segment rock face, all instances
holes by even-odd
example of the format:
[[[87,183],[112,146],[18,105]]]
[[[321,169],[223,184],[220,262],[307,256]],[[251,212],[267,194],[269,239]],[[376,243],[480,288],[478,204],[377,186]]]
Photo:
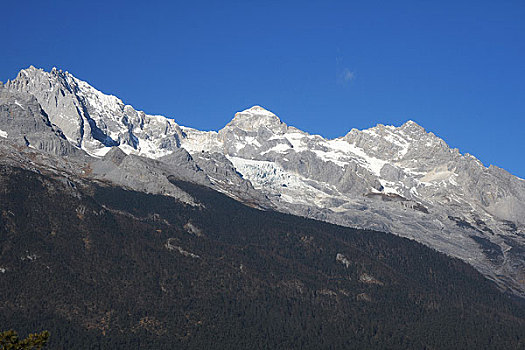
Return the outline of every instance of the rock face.
[[[29,134],[19,121],[38,115],[47,131],[43,134],[36,134],[30,144],[37,144],[39,148],[57,155],[65,155],[81,149],[96,157],[88,161],[92,168],[93,176],[141,191],[170,194],[169,176],[187,179],[213,188],[255,207],[274,209],[343,225],[384,231],[411,238],[471,264],[502,287],[518,295],[525,296],[525,181],[493,166],[486,168],[474,157],[449,148],[443,140],[411,120],[399,127],[381,125],[365,130],[353,129],[341,138],[326,139],[318,135],[312,135],[285,124],[273,113],[257,105],[239,113],[222,130],[206,132],[179,126],[171,119],[160,116],[151,116],[136,110],[115,97],[106,95],[68,73],[54,69],[48,72],[31,67],[20,72],[15,80],[6,83],[2,93],[1,111],[5,117],[16,110],[16,117],[0,127],[8,139],[16,135]],[[32,114],[26,114],[21,108],[28,108]]]
[[[8,140],[20,145],[32,147],[50,153],[61,156],[80,152],[80,151],[67,141],[61,130],[51,123],[46,113],[41,107],[35,97],[31,95],[5,89],[0,86],[0,139]]]
[[[13,81],[8,81],[5,85],[7,89],[29,93],[35,96],[49,117],[51,122],[59,127],[70,142],[94,155],[102,155],[114,146],[119,146],[129,153],[135,151],[153,158],[161,156],[171,152],[178,147],[181,134],[180,128],[173,120],[158,116],[148,115],[141,111],[137,111],[114,96],[104,94],[70,74],[54,68],[50,73],[31,67],[21,71]]]

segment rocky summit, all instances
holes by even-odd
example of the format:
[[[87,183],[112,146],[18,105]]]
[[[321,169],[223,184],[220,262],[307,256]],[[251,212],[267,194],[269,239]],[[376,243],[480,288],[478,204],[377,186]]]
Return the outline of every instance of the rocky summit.
[[[505,291],[525,298],[525,181],[497,167],[486,167],[473,156],[451,148],[441,139],[412,120],[398,127],[383,125],[364,130],[353,129],[339,138],[329,139],[307,133],[286,124],[273,113],[259,106],[237,113],[229,124],[219,131],[202,131],[178,125],[175,120],[138,111],[114,96],[106,95],[69,73],[54,69],[49,72],[31,67],[21,71],[15,79],[0,86],[0,150],[3,162],[27,169],[114,184],[140,192],[167,195],[194,207],[204,206],[196,198],[170,180],[172,176],[214,189],[250,206],[265,210],[275,210],[356,228],[383,231],[410,238],[470,264]]]

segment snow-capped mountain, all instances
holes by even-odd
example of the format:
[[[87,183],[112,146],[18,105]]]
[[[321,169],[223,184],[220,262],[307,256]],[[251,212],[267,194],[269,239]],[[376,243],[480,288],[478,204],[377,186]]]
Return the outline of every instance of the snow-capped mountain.
[[[263,208],[270,208],[343,225],[385,231],[416,240],[471,264],[502,287],[525,297],[525,181],[497,167],[486,167],[474,157],[449,148],[443,140],[411,120],[398,127],[381,125],[362,131],[354,129],[337,139],[326,139],[318,135],[311,135],[284,123],[273,113],[259,106],[237,113],[231,122],[219,131],[201,131],[177,125],[174,120],[137,111],[114,96],[106,95],[68,73],[53,69],[50,73],[32,67],[21,71],[14,80],[6,83],[5,90],[33,95],[53,125],[76,147],[100,159],[90,161],[100,173],[110,172],[111,162],[100,163],[111,148],[117,146],[134,160],[124,169],[119,167],[118,175],[107,179],[125,184],[129,177],[122,175],[133,172],[135,162],[147,163],[147,169],[163,169],[160,175],[184,166],[187,177],[200,173],[200,181],[235,198]],[[150,170],[143,170],[148,173],[149,191],[154,184]],[[129,187],[137,187],[136,176]],[[185,157],[183,148],[192,156]],[[145,160],[134,155],[155,159]],[[107,156],[116,156],[114,151]]]
[[[137,111],[114,96],[104,94],[83,81],[76,78],[69,73],[53,68],[49,73],[31,66],[30,68],[22,70],[14,80],[6,83],[6,87],[17,91],[29,93],[35,96],[45,111],[50,117],[51,122],[59,127],[70,142],[92,155],[103,156],[112,146],[118,146],[127,153],[135,152],[151,158],[156,158],[168,154],[178,147],[181,134],[179,126],[172,120],[162,116],[148,115],[141,111]]]
[[[444,141],[410,120],[400,127],[379,125],[364,131],[353,129],[345,136],[330,140],[317,135],[311,135],[282,123],[276,115],[256,106],[237,114],[229,124],[217,133],[182,128],[185,135],[180,144],[195,155],[202,151],[224,153],[243,176],[270,198],[280,210],[344,225],[381,230],[412,238],[446,253],[463,259],[494,279],[510,278],[518,284],[515,288],[522,290],[525,276],[524,250],[525,200],[525,182],[497,167],[486,168],[474,157],[449,148]]]

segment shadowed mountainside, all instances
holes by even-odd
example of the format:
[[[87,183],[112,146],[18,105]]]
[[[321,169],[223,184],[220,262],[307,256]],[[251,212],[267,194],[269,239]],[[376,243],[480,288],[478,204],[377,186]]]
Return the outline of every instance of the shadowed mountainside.
[[[50,348],[59,349],[260,348],[429,348],[524,348],[525,314],[523,306],[498,291],[495,286],[467,264],[444,255],[413,241],[388,234],[347,228],[281,213],[250,208],[208,188],[170,178],[173,183],[196,199],[200,206],[185,204],[172,197],[133,192],[116,187],[37,173],[3,164],[0,168],[0,324],[25,332],[46,329],[51,330]]]

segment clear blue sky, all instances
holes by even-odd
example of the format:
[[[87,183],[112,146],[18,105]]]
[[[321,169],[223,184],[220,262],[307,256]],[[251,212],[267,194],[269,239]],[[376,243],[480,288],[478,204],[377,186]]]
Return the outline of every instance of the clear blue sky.
[[[54,66],[69,71],[104,92],[116,95],[127,103],[147,112],[174,117],[179,124],[210,130],[221,129],[232,117],[235,112],[257,104],[273,111],[286,123],[326,137],[342,136],[353,127],[366,129],[379,123],[399,125],[410,118],[444,139],[451,146],[475,155],[486,165],[495,164],[525,179],[525,1],[486,1],[212,1],[40,1],[5,1],[2,5],[0,71],[0,81],[14,78],[20,69],[32,65],[48,70]]]

